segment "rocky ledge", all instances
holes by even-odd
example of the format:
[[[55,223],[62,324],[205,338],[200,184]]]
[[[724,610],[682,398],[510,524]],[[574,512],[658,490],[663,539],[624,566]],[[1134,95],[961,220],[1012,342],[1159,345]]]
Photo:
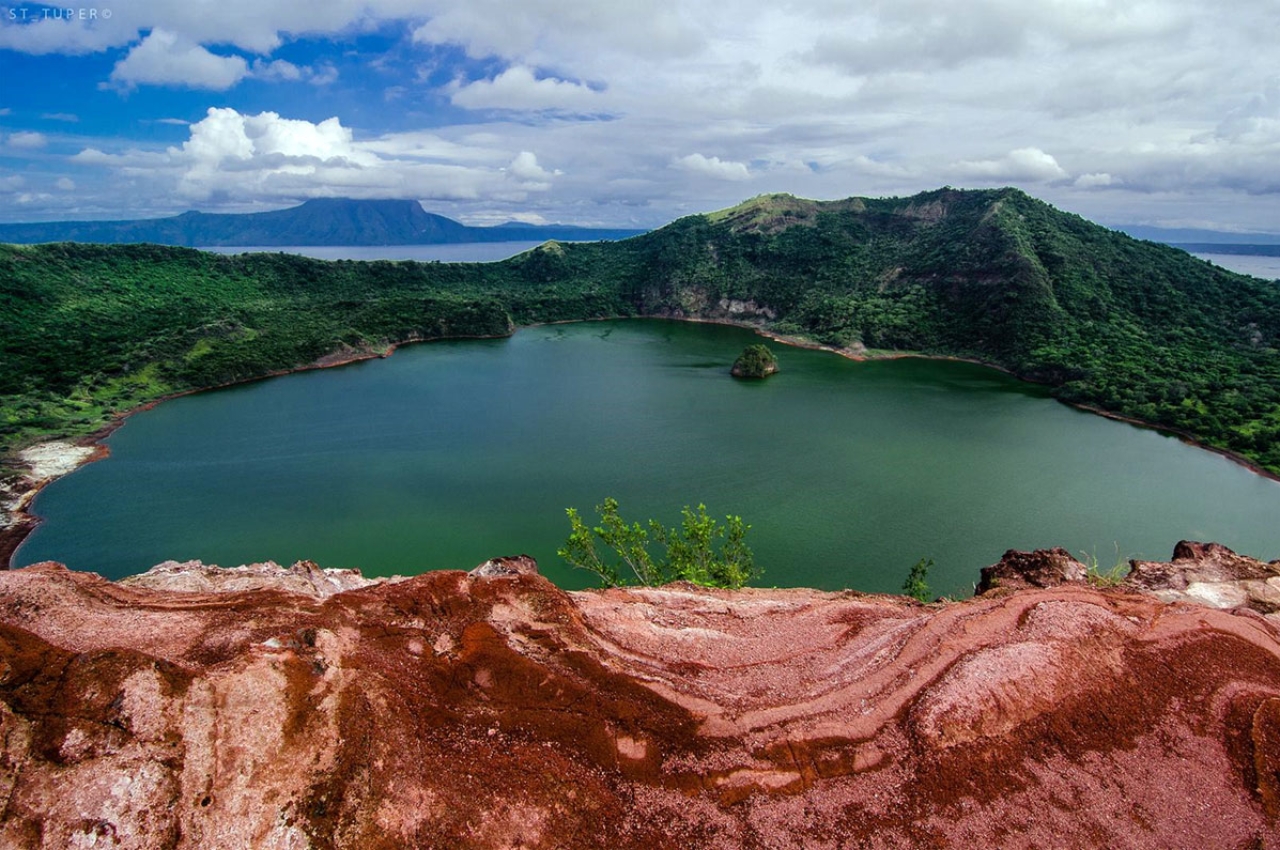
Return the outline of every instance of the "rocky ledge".
[[[1257,609],[1280,565],[1259,563],[1212,545],[1181,544],[1172,563],[1136,565],[1128,585],[1100,589],[1065,552],[1009,553],[986,593],[968,602],[922,605],[897,597],[795,590],[716,591],[690,586],[566,593],[544,580],[528,558],[495,559],[472,572],[436,572],[397,582],[373,582],[307,565],[224,570],[176,564],[121,584],[47,564],[0,574],[0,842],[5,848],[422,848],[1280,847],[1280,630]],[[1223,590],[1232,583],[1252,582],[1244,596]]]

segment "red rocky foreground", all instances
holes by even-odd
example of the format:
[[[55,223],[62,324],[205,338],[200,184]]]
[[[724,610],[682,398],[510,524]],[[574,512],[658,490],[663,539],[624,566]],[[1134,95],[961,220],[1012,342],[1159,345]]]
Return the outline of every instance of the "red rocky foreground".
[[[1280,630],[1267,616],[1263,590],[1280,569],[1201,544],[1181,544],[1173,565],[1141,564],[1139,588],[1099,590],[1083,580],[1083,569],[1063,552],[1011,553],[983,579],[990,591],[971,601],[923,606],[895,597],[796,590],[715,591],[692,587],[564,593],[539,576],[528,559],[498,559],[472,573],[440,572],[392,583],[302,565],[225,570],[175,564],[121,585],[47,564],[0,575],[0,848],[672,848],[1017,847],[1210,848],[1280,847]],[[1208,584],[1235,609],[1206,607],[1184,591]],[[1251,582],[1252,591],[1226,592],[1231,581]]]

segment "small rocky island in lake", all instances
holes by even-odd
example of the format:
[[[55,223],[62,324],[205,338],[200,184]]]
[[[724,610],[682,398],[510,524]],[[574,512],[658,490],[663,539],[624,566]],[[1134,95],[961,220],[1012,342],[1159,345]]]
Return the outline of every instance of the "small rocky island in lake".
[[[752,378],[764,378],[778,371],[778,365],[777,358],[765,344],[754,344],[746,347],[733,364],[731,372],[735,377]]]

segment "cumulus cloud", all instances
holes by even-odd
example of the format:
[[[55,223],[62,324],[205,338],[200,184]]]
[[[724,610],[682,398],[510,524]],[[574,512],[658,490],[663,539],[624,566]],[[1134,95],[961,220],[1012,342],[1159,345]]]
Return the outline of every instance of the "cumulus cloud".
[[[986,181],[1027,181],[1036,182],[1063,179],[1068,173],[1061,167],[1053,156],[1035,147],[1015,149],[999,159],[958,162],[953,168],[962,178]]]
[[[190,137],[181,145],[158,151],[131,149],[116,154],[88,147],[72,158],[77,165],[102,167],[127,178],[150,181],[189,201],[232,203],[286,202],[309,197],[335,197],[521,201],[550,187],[561,172],[542,167],[532,151],[513,152],[477,139],[466,145],[434,139],[428,134],[393,134],[362,142],[335,117],[317,123],[287,118],[271,111],[248,116],[230,108],[211,108],[204,119],[190,126]]]
[[[693,153],[674,160],[673,167],[688,172],[727,181],[740,181],[750,179],[749,169],[744,163],[725,160],[721,160],[718,156],[707,157],[700,153]]]
[[[149,35],[116,64],[110,75],[111,84],[126,91],[140,84],[165,85],[222,91],[230,88],[249,74],[249,64],[243,57],[215,55],[200,45],[167,30],[153,29]]]
[[[562,172],[558,171],[550,172],[540,166],[537,161],[536,155],[528,151],[521,151],[512,161],[507,168],[507,173],[512,177],[521,182],[524,187],[539,190],[549,188],[551,179]]]
[[[549,110],[586,111],[598,108],[602,95],[585,85],[549,77],[538,79],[528,67],[514,65],[491,80],[482,80],[459,86],[451,95],[452,104],[468,109],[503,109],[533,111]]]
[[[190,137],[179,150],[170,148],[171,159],[185,166],[177,189],[182,195],[196,198],[207,197],[237,183],[249,188],[274,182],[298,185],[320,175],[327,175],[333,180],[378,165],[378,157],[360,150],[355,144],[351,130],[342,126],[336,117],[317,123],[283,118],[272,111],[249,116],[228,108],[211,108],[205,119],[192,126]]]
[[[57,189],[64,191],[74,191],[76,188],[76,183],[71,179],[65,176],[57,179],[54,184]]]
[[[46,146],[47,142],[47,137],[38,132],[30,131],[23,131],[10,134],[7,139],[7,143],[10,147],[24,149],[37,149]]]

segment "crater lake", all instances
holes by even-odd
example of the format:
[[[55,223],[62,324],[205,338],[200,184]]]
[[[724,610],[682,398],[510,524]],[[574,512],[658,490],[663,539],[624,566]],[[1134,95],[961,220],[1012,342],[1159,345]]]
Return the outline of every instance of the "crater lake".
[[[564,510],[573,505],[594,525],[593,507],[612,495],[626,519],[677,525],[682,507],[705,503],[712,516],[741,515],[752,527],[746,539],[764,572],[757,584],[896,592],[914,561],[933,558],[930,586],[938,594],[969,596],[980,570],[1007,550],[1060,546],[1105,568],[1129,557],[1166,559],[1179,539],[1215,540],[1255,558],[1279,558],[1280,485],[1223,457],[1163,434],[1070,408],[1053,400],[1045,389],[975,364],[914,358],[856,362],[831,353],[772,344],[782,371],[764,381],[735,380],[728,371],[738,353],[761,338],[742,328],[653,319],[535,326],[506,339],[442,341],[403,347],[390,358],[295,374],[175,399],[133,416],[107,440],[111,455],[49,485],[33,504],[43,522],[16,553],[14,567],[51,559],[117,579],[171,559],[223,564],[310,559],[325,567],[358,567],[367,575],[413,574],[433,569],[469,569],[492,556],[529,553],[556,584],[575,589],[593,581],[554,555],[570,531]]]

